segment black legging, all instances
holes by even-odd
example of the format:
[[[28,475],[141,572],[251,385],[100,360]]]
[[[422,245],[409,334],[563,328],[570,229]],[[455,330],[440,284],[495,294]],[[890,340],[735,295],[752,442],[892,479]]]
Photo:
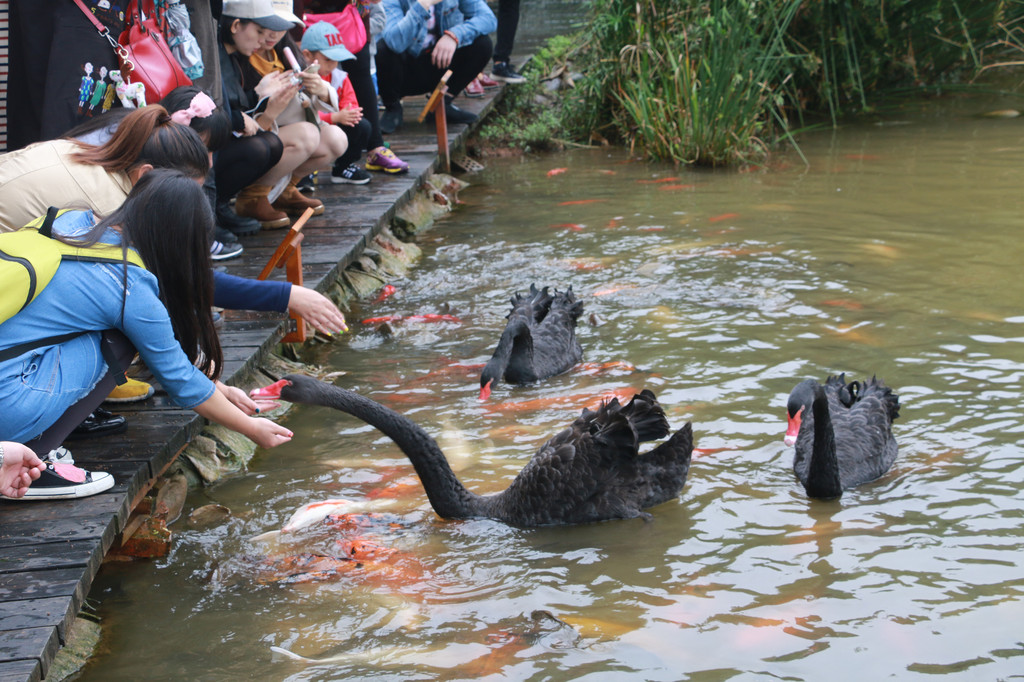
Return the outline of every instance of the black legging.
[[[42,457],[62,444],[69,434],[89,416],[104,400],[117,384],[117,380],[123,376],[136,354],[136,349],[125,335],[117,330],[103,331],[100,343],[105,346],[104,357],[108,362],[108,371],[87,396],[68,408],[58,420],[40,435],[24,444]]]
[[[371,134],[371,125],[365,116],[354,126],[347,126],[338,124],[348,139],[348,147],[345,153],[336,159],[333,167],[339,171],[356,162],[361,158],[363,149],[373,149],[381,145],[369,145],[367,141]],[[376,104],[372,107],[376,113]],[[378,124],[378,135],[380,134]]]
[[[283,143],[277,135],[268,131],[261,131],[254,135],[246,137],[232,137],[226,145],[215,154],[214,163],[215,182],[218,201],[226,201],[262,176],[280,161],[284,148]]]
[[[414,57],[405,52],[395,54],[384,41],[379,40],[376,58],[379,90],[384,105],[394,105],[403,97],[431,92],[437,85],[446,70],[432,65],[430,52],[425,51]],[[481,35],[468,45],[461,46],[457,49],[449,67],[453,73],[447,84],[449,97],[456,97],[483,69],[492,56],[492,43],[488,35]]]
[[[520,0],[498,0],[496,41],[493,56],[494,61],[506,63],[510,60],[519,19]]]
[[[358,101],[359,105],[362,109],[363,119],[370,124],[370,134],[365,144],[367,150],[374,149],[384,144],[379,122],[379,114],[377,104],[377,96],[370,70],[370,45],[368,40],[365,46],[355,55],[355,59],[340,63],[341,68],[347,73]],[[349,150],[353,146],[350,139]]]

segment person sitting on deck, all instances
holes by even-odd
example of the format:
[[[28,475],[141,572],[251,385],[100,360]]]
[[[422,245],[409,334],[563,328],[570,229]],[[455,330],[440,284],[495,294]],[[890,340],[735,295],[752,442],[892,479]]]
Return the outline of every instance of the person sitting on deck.
[[[300,215],[309,207],[319,216],[325,210],[321,201],[303,196],[297,187],[298,180],[346,152],[348,142],[340,128],[329,126],[322,128],[312,109],[337,110],[336,92],[315,73],[309,70],[297,75],[288,67],[275,47],[295,24],[275,14],[271,0],[225,0],[220,25],[220,61],[227,103],[244,123],[244,130],[273,131],[284,144],[284,151],[279,162],[266,173],[240,192],[236,201],[236,213],[259,220],[266,230],[289,226],[288,214]],[[293,57],[300,57],[296,46]]]
[[[497,22],[494,14],[483,0],[382,0],[386,16],[386,26],[379,39],[376,60],[379,92],[386,110],[381,119],[381,130],[386,133],[394,132],[402,125],[403,111],[400,101],[403,96],[429,93],[436,87],[446,70],[452,71],[445,100],[446,121],[451,124],[467,124],[476,120],[476,115],[456,107],[452,101],[482,70],[491,58],[493,47],[488,34],[495,30]]]
[[[133,184],[148,170],[154,168],[175,168],[200,181],[209,170],[209,151],[193,128],[197,121],[193,119],[188,126],[176,123],[162,106],[151,105],[125,115],[106,141],[96,146],[73,140],[63,139],[44,142],[0,156],[0,232],[17,230],[44,214],[50,206],[75,204],[90,208],[96,216],[108,215],[122,204]],[[231,309],[289,311],[299,315],[321,332],[329,334],[347,329],[343,316],[331,300],[314,290],[284,282],[251,280],[216,272],[214,305]],[[130,379],[125,386],[118,386],[107,400],[147,399],[154,389],[146,383]],[[90,429],[93,434],[103,434],[103,430]]]
[[[137,351],[175,403],[250,438],[262,447],[273,447],[291,439],[291,431],[269,420],[252,416],[259,409],[243,390],[218,382],[224,358],[212,317],[213,280],[208,243],[213,218],[198,182],[180,172],[167,169],[149,170],[136,182],[123,206],[97,222],[92,211],[70,210],[58,215],[52,224],[52,237],[80,247],[100,243],[123,247],[124,263],[62,261],[49,284],[26,306],[0,325],[0,350],[14,356],[0,362],[0,440],[20,442],[37,452],[53,452],[82,419],[98,406],[125,370]],[[72,497],[98,492],[94,473],[83,480],[72,479],[46,496],[27,495],[24,499]],[[128,248],[138,254],[146,268],[128,264]]]
[[[9,441],[0,441],[0,496],[8,498],[20,498],[25,495],[33,481],[38,480],[46,469],[45,465],[38,457],[34,451],[23,444]]]

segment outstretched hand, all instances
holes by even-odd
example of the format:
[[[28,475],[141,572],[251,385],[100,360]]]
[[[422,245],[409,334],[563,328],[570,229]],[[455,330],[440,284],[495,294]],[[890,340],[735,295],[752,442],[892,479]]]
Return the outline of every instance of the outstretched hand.
[[[251,425],[246,435],[258,445],[264,448],[271,448],[291,440],[293,433],[286,428],[268,419],[256,417],[250,417]]]
[[[25,495],[32,481],[38,479],[45,466],[33,450],[20,443],[5,441],[1,443],[4,450],[3,465],[0,469],[0,495],[12,498],[19,498]]]
[[[296,285],[292,285],[288,303],[288,311],[301,317],[319,331],[327,335],[331,335],[348,330],[344,316],[334,303],[327,297],[312,289]]]

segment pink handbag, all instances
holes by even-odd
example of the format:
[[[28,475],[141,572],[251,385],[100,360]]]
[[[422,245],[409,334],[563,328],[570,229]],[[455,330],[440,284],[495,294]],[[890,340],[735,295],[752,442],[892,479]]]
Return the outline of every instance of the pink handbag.
[[[349,4],[340,12],[317,14],[306,14],[304,18],[305,23],[309,26],[320,21],[325,21],[335,26],[339,31],[346,49],[353,54],[357,54],[365,45],[367,41],[367,30],[362,18],[354,4]]]

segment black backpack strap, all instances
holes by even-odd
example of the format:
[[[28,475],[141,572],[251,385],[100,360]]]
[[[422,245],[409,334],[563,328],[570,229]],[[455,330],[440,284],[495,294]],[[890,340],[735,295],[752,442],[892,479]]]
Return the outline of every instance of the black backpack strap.
[[[59,210],[57,207],[52,206],[48,208],[42,224],[38,230],[39,233],[48,238],[52,238],[52,232],[53,224],[58,214]]]
[[[6,349],[0,352],[0,363],[19,356],[33,349],[47,346],[60,344],[88,332],[70,332],[65,334],[50,337],[20,344]]]

